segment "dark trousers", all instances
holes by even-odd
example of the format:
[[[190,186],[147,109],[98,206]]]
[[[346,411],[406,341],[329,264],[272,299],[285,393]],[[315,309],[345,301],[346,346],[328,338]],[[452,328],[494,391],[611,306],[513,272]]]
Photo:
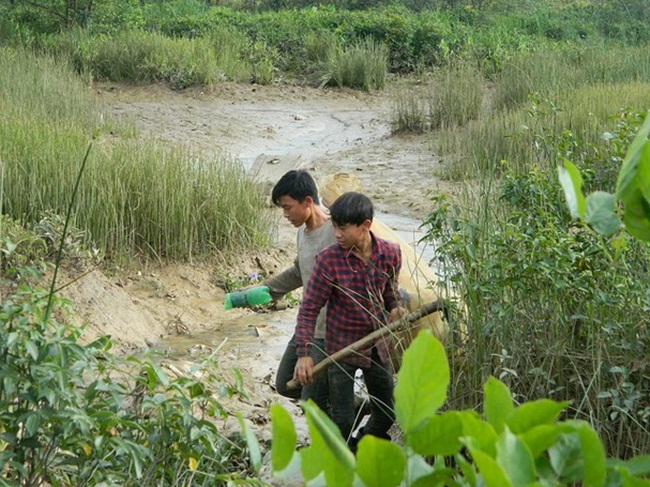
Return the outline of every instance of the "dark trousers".
[[[373,348],[371,365],[366,368],[361,368],[370,398],[371,410],[371,416],[368,423],[363,427],[363,434],[369,434],[386,439],[390,439],[388,432],[395,419],[393,393],[394,386],[392,368],[389,360],[382,364],[375,349]],[[359,367],[343,363],[336,363],[329,366],[328,373],[330,391],[331,419],[339,428],[344,438],[349,442],[351,433],[354,427],[355,412],[354,395],[354,378],[355,372]]]
[[[293,379],[294,370],[297,362],[295,336],[292,336],[285,350],[277,370],[276,379],[276,390],[280,395],[294,399],[300,399],[305,400],[312,399],[323,412],[329,413],[329,399],[328,378],[326,372],[317,377],[312,384],[306,385],[289,391],[286,387],[287,382]],[[311,348],[311,356],[315,365],[327,356],[324,351],[324,339],[314,339]]]

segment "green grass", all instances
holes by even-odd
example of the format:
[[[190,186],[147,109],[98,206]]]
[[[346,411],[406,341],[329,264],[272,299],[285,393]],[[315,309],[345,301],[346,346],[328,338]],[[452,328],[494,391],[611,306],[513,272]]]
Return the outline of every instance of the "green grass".
[[[362,89],[366,91],[384,88],[386,81],[388,57],[388,52],[385,46],[371,39],[367,39],[339,52],[334,58],[330,59],[329,67],[332,83],[340,87],[344,86]]]
[[[531,98],[526,106],[511,110],[494,111],[469,124],[461,130],[444,130],[435,135],[439,150],[444,154],[450,155],[452,162],[443,176],[450,179],[462,179],[466,177],[475,177],[486,172],[499,171],[505,167],[523,171],[533,167],[547,167],[556,165],[560,154],[570,155],[570,148],[562,148],[558,151],[552,142],[564,133],[568,137],[576,138],[586,145],[598,142],[612,119],[623,110],[637,108],[643,111],[650,106],[650,82],[630,82],[617,84],[593,84],[556,93],[553,99]]]
[[[79,72],[90,72],[95,80],[150,82],[165,81],[175,88],[180,89],[192,86],[210,85],[224,80],[231,80],[240,82],[253,80],[257,66],[250,57],[253,50],[245,36],[227,28],[216,28],[205,37],[174,39],[161,34],[136,30],[120,32],[110,36],[90,36],[82,31],[75,30],[47,38],[41,42],[41,48],[45,53],[72,61]]]
[[[415,87],[398,89],[393,100],[393,108],[391,114],[391,125],[394,132],[408,131],[415,132],[425,132],[442,128],[455,128],[463,125],[479,117],[483,100],[484,82],[482,75],[474,66],[463,63],[447,67],[437,72],[431,79],[427,81],[425,87]]]
[[[496,89],[493,100],[493,106],[498,110],[515,108],[525,103],[530,92],[537,92],[546,97],[551,97],[558,93],[594,84],[616,84],[650,80],[650,51],[644,47],[616,47],[594,46],[580,47],[571,45],[550,50],[541,50],[518,56],[506,64],[496,78]]]
[[[213,253],[263,245],[268,241],[268,222],[262,211],[263,197],[256,182],[246,176],[242,165],[225,157],[197,159],[181,148],[172,148],[134,139],[126,129],[123,133],[104,122],[89,89],[69,69],[51,60],[21,51],[5,49],[0,52],[0,60],[6,74],[0,84],[0,95],[5,102],[0,120],[0,155],[3,165],[2,197],[4,212],[28,225],[36,223],[47,210],[64,215],[85,151],[92,137],[96,137],[84,175],[74,212],[74,226],[88,232],[94,245],[111,257],[152,257],[186,259]],[[110,128],[112,137],[105,136]]]

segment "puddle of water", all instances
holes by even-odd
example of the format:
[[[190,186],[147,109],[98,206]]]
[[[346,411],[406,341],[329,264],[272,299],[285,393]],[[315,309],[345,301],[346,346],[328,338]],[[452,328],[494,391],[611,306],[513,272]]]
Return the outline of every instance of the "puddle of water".
[[[173,358],[205,358],[218,349],[218,353],[234,352],[243,360],[263,348],[265,352],[279,363],[287,343],[294,331],[297,308],[265,313],[252,313],[237,317],[222,323],[210,331],[195,333],[190,336],[184,335],[167,336],[159,345]]]

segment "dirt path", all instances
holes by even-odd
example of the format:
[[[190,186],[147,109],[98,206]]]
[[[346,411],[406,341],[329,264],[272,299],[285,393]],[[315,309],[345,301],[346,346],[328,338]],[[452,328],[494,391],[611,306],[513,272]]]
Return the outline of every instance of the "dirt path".
[[[391,136],[390,118],[393,93],[390,88],[378,93],[365,93],[360,91],[320,89],[291,86],[261,86],[223,83],[209,91],[175,92],[163,86],[141,88],[109,85],[98,85],[97,92],[107,107],[108,116],[133,121],[142,135],[173,144],[185,144],[199,156],[209,156],[222,152],[238,158],[249,170],[260,157],[270,161],[276,158],[290,158],[302,167],[309,168],[317,179],[329,174],[342,172],[352,174],[360,180],[364,191],[371,197],[380,211],[405,215],[422,220],[430,209],[429,196],[431,191],[449,189],[433,177],[441,163],[429,146],[428,138],[421,136]],[[278,177],[284,172],[280,166],[272,175]]]

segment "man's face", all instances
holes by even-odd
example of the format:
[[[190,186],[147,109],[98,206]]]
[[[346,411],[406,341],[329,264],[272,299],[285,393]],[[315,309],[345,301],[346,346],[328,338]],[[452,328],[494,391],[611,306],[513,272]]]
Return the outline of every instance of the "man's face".
[[[333,224],[335,237],[336,237],[337,241],[342,248],[349,249],[355,247],[359,248],[363,242],[367,228],[365,224],[359,225],[352,224],[340,225]]]
[[[307,197],[301,202],[298,201],[289,196],[282,196],[278,199],[279,205],[283,211],[283,216],[295,227],[299,227],[305,223],[311,214],[311,198]]]

